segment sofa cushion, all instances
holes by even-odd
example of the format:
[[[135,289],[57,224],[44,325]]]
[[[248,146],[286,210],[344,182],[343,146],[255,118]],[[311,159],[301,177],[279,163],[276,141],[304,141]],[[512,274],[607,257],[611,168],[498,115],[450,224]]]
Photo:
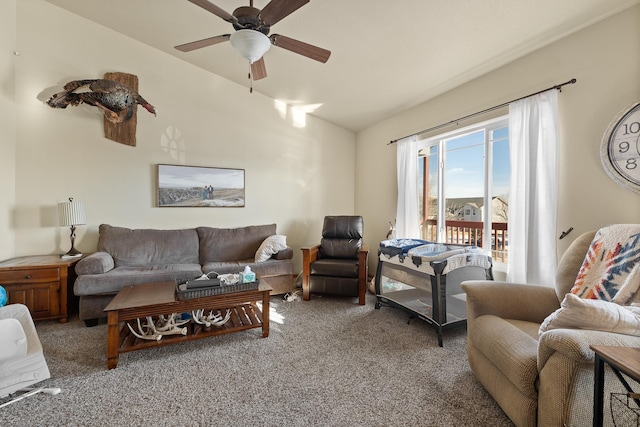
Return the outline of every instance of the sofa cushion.
[[[169,264],[161,266],[124,266],[118,267],[104,274],[80,275],[76,280],[74,286],[74,295],[81,296],[99,294],[109,294],[116,293],[125,286],[153,282],[173,281],[183,279],[193,279],[202,275],[202,270],[200,264]]]
[[[501,371],[503,375],[525,395],[531,398],[537,398],[537,392],[535,388],[536,379],[538,374],[537,365],[538,329],[540,325],[538,323],[516,320],[504,319],[494,315],[482,315],[474,320],[473,335],[469,337],[475,347]]]
[[[362,238],[358,239],[333,239],[321,238],[320,256],[323,257],[333,258],[358,259],[358,252],[362,245]]]
[[[322,236],[320,244],[320,258],[328,257],[331,258],[345,258],[358,259],[358,250],[362,247],[363,229],[363,218],[360,216],[325,216],[323,224]]]
[[[332,239],[359,239],[363,238],[363,218],[359,216],[325,216],[323,223],[322,236],[323,238]]]
[[[268,237],[276,234],[276,224],[270,224],[268,225],[261,225],[227,229],[223,228],[201,227],[196,228],[199,241],[199,261],[203,265],[209,262],[221,262],[251,259],[252,264],[254,262],[256,252],[264,240]]]
[[[357,278],[359,274],[358,260],[344,259],[320,259],[311,263],[310,266],[310,274],[315,276],[346,277]]]
[[[148,229],[132,229],[101,224],[99,230],[98,251],[103,251],[108,253],[113,257],[115,266],[147,266],[173,264],[198,264],[198,235],[195,229],[164,230]]]

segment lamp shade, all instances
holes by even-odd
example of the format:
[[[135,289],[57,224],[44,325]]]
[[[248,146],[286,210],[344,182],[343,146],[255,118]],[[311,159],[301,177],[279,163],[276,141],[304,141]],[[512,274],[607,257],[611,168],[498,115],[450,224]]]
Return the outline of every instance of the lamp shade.
[[[242,29],[231,34],[229,39],[231,44],[244,58],[249,60],[252,63],[260,59],[269,49],[271,45],[270,39],[264,34],[256,30]]]
[[[86,219],[85,206],[83,202],[77,201],[70,199],[70,201],[61,203],[58,204],[58,210],[60,225],[63,226],[79,225],[86,224]]]

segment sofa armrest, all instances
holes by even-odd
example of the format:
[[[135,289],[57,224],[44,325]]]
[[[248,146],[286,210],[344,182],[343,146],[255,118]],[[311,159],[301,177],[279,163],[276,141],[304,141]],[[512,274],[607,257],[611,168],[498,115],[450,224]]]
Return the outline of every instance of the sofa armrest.
[[[359,248],[358,253],[358,264],[364,266],[364,268],[360,270],[360,275],[364,275],[365,280],[367,279],[366,274],[367,276],[368,264],[368,259],[369,249],[368,245],[363,245]]]
[[[538,425],[589,425],[592,418],[593,380],[595,354],[588,346],[593,345],[639,347],[640,337],[601,331],[574,329],[552,329],[540,335],[538,343],[537,365],[538,375]],[[612,392],[615,388],[611,380],[605,380],[605,386]]]
[[[315,261],[318,259],[320,246],[319,244],[311,247],[305,247],[301,248],[303,255],[303,272],[306,265],[307,269],[310,263]]]
[[[109,253],[100,251],[91,254],[79,261],[75,266],[75,271],[77,275],[101,274],[109,271],[113,269],[115,265],[113,257]]]
[[[541,371],[545,364],[554,353],[560,353],[566,357],[579,363],[593,363],[595,358],[594,353],[589,346],[607,346],[640,347],[640,337],[603,331],[599,331],[578,329],[555,329],[544,332],[539,338],[538,355],[538,369]]]
[[[280,260],[285,260],[292,259],[293,257],[293,252],[292,248],[288,247],[287,248],[280,251],[279,251],[273,255],[272,256],[273,259]]]
[[[467,295],[467,318],[471,321],[481,315],[490,314],[507,319],[513,319],[541,323],[547,316],[560,307],[554,288],[535,285],[517,284],[498,281],[473,280],[463,282],[461,286]]]

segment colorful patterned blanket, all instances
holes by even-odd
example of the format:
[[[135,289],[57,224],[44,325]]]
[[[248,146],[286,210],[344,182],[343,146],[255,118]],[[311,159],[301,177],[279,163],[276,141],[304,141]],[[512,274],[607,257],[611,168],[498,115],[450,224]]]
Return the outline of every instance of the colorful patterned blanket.
[[[581,267],[571,292],[581,298],[605,300],[624,305],[630,305],[637,296],[640,285],[640,224],[618,224],[602,228],[596,233]]]

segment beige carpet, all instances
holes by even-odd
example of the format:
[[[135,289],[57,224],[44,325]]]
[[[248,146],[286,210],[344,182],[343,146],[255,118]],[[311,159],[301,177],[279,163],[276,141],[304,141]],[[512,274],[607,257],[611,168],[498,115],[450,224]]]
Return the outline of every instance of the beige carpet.
[[[258,329],[159,348],[122,354],[117,369],[106,370],[106,324],[88,328],[76,318],[66,324],[39,322],[37,327],[52,377],[39,385],[62,388],[62,392],[54,396],[40,394],[0,409],[0,426],[249,426],[509,426],[513,425],[473,376],[466,361],[466,331],[462,328],[446,331],[443,348],[438,347],[434,330],[422,321],[414,320],[407,325],[407,313],[388,307],[374,310],[374,297],[367,294],[367,306],[359,306],[354,299],[315,297],[310,301],[286,302],[276,296],[272,298],[271,337],[264,339]]]

